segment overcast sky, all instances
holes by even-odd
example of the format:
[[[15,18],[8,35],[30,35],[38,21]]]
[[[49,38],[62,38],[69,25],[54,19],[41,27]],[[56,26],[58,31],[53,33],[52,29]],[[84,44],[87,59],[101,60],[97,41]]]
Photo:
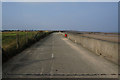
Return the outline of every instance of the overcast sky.
[[[57,2],[50,3],[36,2],[38,3],[32,2],[3,2],[2,6],[3,12],[2,10],[3,15],[2,17],[3,25],[3,29],[20,29],[22,30],[27,29],[50,30],[68,30],[87,31],[91,31],[108,32],[117,32],[118,30],[118,3],[116,2],[73,2],[61,2],[57,3]]]

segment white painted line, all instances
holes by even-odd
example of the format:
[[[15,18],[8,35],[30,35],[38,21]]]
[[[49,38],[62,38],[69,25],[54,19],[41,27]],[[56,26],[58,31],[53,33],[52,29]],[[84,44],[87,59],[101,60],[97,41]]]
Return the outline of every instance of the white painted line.
[[[54,38],[53,36],[52,43],[52,56],[51,54],[52,59],[54,58],[54,53],[53,55],[54,51],[53,53],[54,45]],[[50,74],[53,75],[53,60],[52,60],[51,61],[51,69]],[[49,77],[52,78],[52,76]]]
[[[52,52],[52,58],[54,58],[54,54]]]

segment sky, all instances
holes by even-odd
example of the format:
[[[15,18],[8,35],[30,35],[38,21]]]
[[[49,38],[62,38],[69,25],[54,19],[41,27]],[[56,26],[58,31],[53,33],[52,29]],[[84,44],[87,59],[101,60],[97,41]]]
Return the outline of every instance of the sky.
[[[0,1],[7,2],[116,2],[120,1],[120,0],[2,0]]]
[[[2,3],[0,1],[0,30],[2,30]],[[0,35],[0,37],[1,37],[1,36]]]
[[[116,2],[3,2],[2,5],[2,29],[5,30],[13,30],[11,29],[18,30],[70,30],[82,31],[86,31],[105,32],[117,32],[118,30],[118,3]]]

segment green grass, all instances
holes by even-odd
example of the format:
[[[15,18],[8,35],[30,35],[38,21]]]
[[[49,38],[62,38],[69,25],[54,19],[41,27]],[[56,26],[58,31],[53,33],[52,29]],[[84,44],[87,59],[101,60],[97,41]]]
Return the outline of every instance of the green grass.
[[[2,45],[3,49],[5,49],[9,47],[11,47],[11,46],[16,44],[16,34],[20,35],[19,36],[19,40],[20,44],[24,44],[26,40],[26,37],[28,39],[32,39],[34,35],[35,36],[38,32],[3,32],[2,35]]]

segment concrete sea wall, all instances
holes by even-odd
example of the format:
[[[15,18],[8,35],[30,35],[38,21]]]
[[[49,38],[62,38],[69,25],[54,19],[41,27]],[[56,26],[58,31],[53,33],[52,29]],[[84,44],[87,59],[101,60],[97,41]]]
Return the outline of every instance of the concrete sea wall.
[[[68,39],[72,40],[72,41],[81,45],[94,53],[100,55],[113,62],[117,64],[118,64],[118,43],[117,42],[113,42],[105,40],[98,39],[90,37],[84,36],[79,35],[81,34],[67,33],[68,35]]]

